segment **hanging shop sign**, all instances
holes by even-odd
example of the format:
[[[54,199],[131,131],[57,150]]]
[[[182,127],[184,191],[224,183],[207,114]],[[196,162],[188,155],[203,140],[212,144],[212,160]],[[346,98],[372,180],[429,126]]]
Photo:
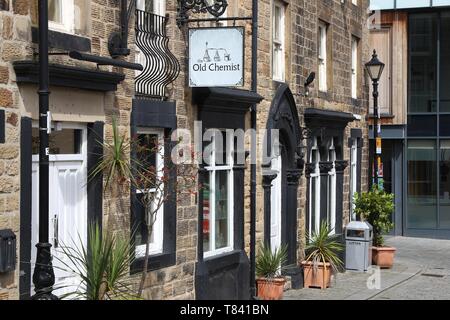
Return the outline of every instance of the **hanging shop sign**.
[[[189,29],[189,87],[238,87],[244,85],[244,27],[221,27],[219,28],[193,28]]]

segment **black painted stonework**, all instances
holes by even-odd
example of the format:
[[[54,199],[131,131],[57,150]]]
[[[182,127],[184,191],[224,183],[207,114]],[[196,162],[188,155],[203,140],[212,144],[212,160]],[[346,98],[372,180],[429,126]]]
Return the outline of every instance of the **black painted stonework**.
[[[278,87],[272,102],[266,127],[268,131],[267,144],[267,150],[271,150],[272,141],[271,130],[279,130],[279,141],[282,146],[281,155],[282,162],[281,183],[281,243],[287,245],[288,255],[286,265],[291,265],[297,263],[297,208],[298,184],[304,162],[297,160],[301,159],[299,147],[301,143],[301,136],[297,109],[293,95],[287,84],[282,83]],[[265,240],[270,246],[271,210],[271,188],[264,187],[264,228]],[[265,166],[270,167],[268,162]]]
[[[118,73],[69,66],[52,64],[49,66],[50,78],[50,86],[58,86],[105,92],[117,90],[117,85],[125,79],[125,75]],[[39,78],[39,63],[32,61],[15,61],[13,65],[16,75],[17,83],[27,83],[38,84]]]
[[[196,299],[201,300],[248,300],[250,288],[249,279],[249,260],[244,249],[244,186],[245,166],[234,166],[234,173],[234,252],[208,258],[203,258],[203,233],[199,231],[198,242],[198,260],[195,270],[195,281]],[[198,119],[203,122],[203,129],[213,128],[232,129],[245,129],[245,117],[252,105],[260,102],[263,98],[256,93],[244,90],[227,88],[193,88],[193,101],[198,107]],[[199,210],[199,230],[202,230],[203,213],[201,204]],[[206,172],[200,170],[201,180]],[[199,203],[202,203],[202,196],[199,196]]]
[[[5,143],[5,125],[6,127],[5,118],[5,110],[0,110],[0,143]]]
[[[87,204],[88,212],[87,210],[88,223],[96,223],[100,226],[102,225],[103,209],[103,174],[99,174],[88,179],[87,188]],[[104,138],[104,122],[96,122],[94,123],[88,124],[87,141],[87,161],[88,175],[92,172],[101,160],[104,151],[102,143]]]
[[[336,220],[335,233],[340,235],[343,231],[343,200],[344,171],[348,165],[348,161],[342,160],[340,161],[335,161],[336,177],[336,215]]]
[[[51,30],[48,31],[49,45],[50,48],[60,49],[70,51],[74,50],[77,51],[87,52],[91,51],[91,43],[90,39],[81,36],[64,33],[59,32]],[[32,43],[38,43],[38,37],[39,31],[37,27],[32,27]]]
[[[177,128],[176,103],[167,101],[159,101],[139,98],[133,100],[131,119],[131,135],[134,136],[137,132],[138,128],[156,128],[165,129],[165,136],[170,137],[173,131]],[[176,237],[177,231],[176,216],[176,196],[171,196],[164,204],[163,241],[163,253],[149,257],[148,266],[148,270],[159,270],[176,264]],[[137,227],[138,223],[137,213],[142,209],[141,203],[137,200],[135,190],[131,189],[131,233]],[[130,273],[135,274],[143,271],[145,258],[136,258],[133,262],[130,268]],[[172,144],[166,140],[165,145],[165,157],[169,159],[172,149]],[[176,176],[173,174],[170,175],[167,187],[169,191],[174,188]]]
[[[21,118],[21,138],[20,157],[21,161],[20,174],[20,266],[19,291],[20,295],[20,299],[27,300],[30,298],[31,273],[31,234],[32,212],[32,128],[32,122],[31,118]]]

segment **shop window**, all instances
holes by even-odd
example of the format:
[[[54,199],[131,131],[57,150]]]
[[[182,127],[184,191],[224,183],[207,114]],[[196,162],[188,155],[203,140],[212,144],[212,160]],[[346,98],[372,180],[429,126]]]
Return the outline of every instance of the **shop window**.
[[[234,148],[233,139],[234,135],[229,135],[222,131],[216,131],[211,140],[211,144],[205,148],[205,160],[207,164],[205,168],[207,172],[203,189],[203,245],[205,258],[218,255],[234,250],[233,231],[234,226],[233,221],[234,214],[233,209],[234,204],[233,197],[233,166],[234,162],[233,157]]]
[[[320,154],[318,146],[317,138],[314,136],[313,140],[310,157],[310,163],[314,165],[314,171],[310,173],[309,198],[309,232],[318,231],[320,226],[320,169],[319,165],[320,159]]]
[[[440,147],[440,197],[440,228],[450,229],[450,140],[442,140]]]
[[[327,67],[328,63],[327,58],[327,25],[323,22],[319,20],[318,37],[318,59],[319,87],[319,91],[326,92],[328,87],[327,84]]]
[[[145,170],[151,170],[154,172],[141,190],[136,190],[136,199],[138,203],[135,214],[135,250],[136,258],[143,258],[145,255],[146,243],[150,235],[150,255],[154,255],[163,253],[163,240],[164,236],[163,232],[164,224],[164,201],[163,197],[164,193],[164,160],[164,130],[139,129],[137,132],[137,143],[136,158],[139,163],[137,170],[142,167]],[[154,215],[146,214],[145,204],[150,205],[150,211]],[[147,227],[153,224],[153,231],[149,236]]]
[[[279,1],[274,1],[273,12],[272,37],[273,56],[272,58],[272,62],[273,80],[284,81],[285,77],[285,16],[285,5]]]
[[[90,23],[90,1],[86,0],[49,0],[48,4],[49,22],[49,29],[65,33],[84,35],[88,35]]]

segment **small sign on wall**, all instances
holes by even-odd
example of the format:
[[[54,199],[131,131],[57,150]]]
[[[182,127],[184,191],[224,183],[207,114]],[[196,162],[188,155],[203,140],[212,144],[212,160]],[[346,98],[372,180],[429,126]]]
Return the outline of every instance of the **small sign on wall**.
[[[193,28],[189,29],[189,87],[236,87],[244,85],[244,27],[221,27],[219,28]]]

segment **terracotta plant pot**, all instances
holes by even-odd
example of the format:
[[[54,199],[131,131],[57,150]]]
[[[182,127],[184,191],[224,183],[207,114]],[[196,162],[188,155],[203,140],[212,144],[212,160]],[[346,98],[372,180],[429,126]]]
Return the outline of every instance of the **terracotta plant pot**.
[[[258,297],[263,300],[280,300],[283,298],[284,290],[284,286],[287,281],[283,278],[278,278],[272,279],[262,278],[257,279]]]
[[[324,289],[330,286],[331,280],[331,274],[332,272],[330,263],[322,264],[324,263],[318,263],[315,269],[313,262],[303,261],[302,264],[304,271],[304,288],[319,288]]]
[[[396,248],[390,247],[372,247],[372,263],[382,268],[390,268],[393,266],[395,251],[396,253]]]

